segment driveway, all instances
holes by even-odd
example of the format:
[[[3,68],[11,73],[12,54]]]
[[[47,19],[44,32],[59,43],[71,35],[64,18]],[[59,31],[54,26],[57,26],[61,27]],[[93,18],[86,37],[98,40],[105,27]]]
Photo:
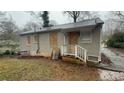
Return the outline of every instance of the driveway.
[[[123,71],[124,73],[124,57],[119,55],[118,55],[109,49],[107,48],[102,48],[101,51],[103,53],[112,61],[112,65],[104,66],[104,65],[101,67],[108,69],[118,71]]]

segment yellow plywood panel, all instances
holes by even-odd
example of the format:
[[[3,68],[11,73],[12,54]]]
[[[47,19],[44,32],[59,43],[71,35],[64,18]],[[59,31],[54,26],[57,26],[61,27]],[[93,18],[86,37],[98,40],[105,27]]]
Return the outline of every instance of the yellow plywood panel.
[[[51,32],[50,35],[50,46],[53,48],[57,47],[58,43],[57,45],[57,32]]]

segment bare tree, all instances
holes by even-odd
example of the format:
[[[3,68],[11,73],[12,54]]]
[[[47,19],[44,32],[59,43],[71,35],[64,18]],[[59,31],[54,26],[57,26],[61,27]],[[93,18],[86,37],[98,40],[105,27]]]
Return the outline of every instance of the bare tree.
[[[7,20],[9,21],[2,21],[0,27],[2,29],[0,29],[2,33],[0,37],[5,40],[15,40],[16,37],[15,32],[19,31],[18,30],[18,29],[17,25],[11,20]]]
[[[35,31],[36,31],[36,29],[40,27],[40,24],[39,24],[35,22],[29,21],[31,22],[28,22],[24,25],[23,30],[24,31],[32,31],[30,30]]]
[[[73,19],[73,22],[76,23],[77,21],[81,21],[85,19],[89,19],[98,17],[97,12],[83,11],[64,11],[64,14],[66,14]]]
[[[41,11],[37,12],[31,11],[27,12],[30,13],[32,17],[36,19],[35,21],[36,21],[41,25],[40,28],[43,26],[43,20],[42,16],[43,12]],[[37,51],[36,52],[37,54],[40,53],[40,49],[39,40],[39,34],[36,34],[37,40],[38,40],[37,47]],[[28,23],[26,27],[28,27],[28,29],[32,29],[32,27],[35,27],[37,25],[33,26],[35,25],[33,24]]]
[[[98,18],[99,17],[98,12],[90,11],[81,11],[80,18],[79,16],[79,21],[81,21],[87,19]]]
[[[58,23],[54,20],[50,20],[50,25],[53,26],[57,25]]]
[[[47,13],[48,13],[46,17],[46,14],[43,14],[44,12],[46,12],[46,11],[39,11],[39,12],[29,11],[27,13],[30,13],[30,14],[33,18],[35,18],[35,21],[37,21],[38,24],[40,24],[41,26],[44,26],[44,22],[46,24],[48,22],[48,26],[53,26],[57,24],[57,22],[55,20],[49,20],[49,16],[48,16],[49,12],[47,11]],[[45,22],[46,19],[48,20]],[[49,21],[49,22],[48,21]]]
[[[107,16],[108,16],[106,20],[104,20],[105,23],[103,27],[103,31],[104,31],[102,35],[105,35],[103,36],[107,38],[106,39],[110,36],[119,31],[124,31],[124,12],[122,11],[109,11],[111,12],[107,12]]]
[[[112,14],[120,19],[123,19],[124,21],[124,11],[111,11]]]
[[[28,11],[25,13],[28,13],[33,17],[36,22],[42,26],[43,24],[42,16],[43,12],[43,11],[36,12],[32,11]]]
[[[19,43],[18,44],[19,40],[19,28],[18,27],[13,20],[11,15],[7,12],[0,12],[0,49],[2,47],[6,47],[11,50],[15,51],[18,47]]]
[[[81,11],[65,11],[64,13],[71,17],[72,18],[74,23],[76,23],[78,18],[80,17],[80,15]]]
[[[117,25],[116,29],[120,31],[123,31],[124,29],[124,11],[112,11],[110,12],[112,16],[111,20],[112,18],[113,22],[117,24]]]

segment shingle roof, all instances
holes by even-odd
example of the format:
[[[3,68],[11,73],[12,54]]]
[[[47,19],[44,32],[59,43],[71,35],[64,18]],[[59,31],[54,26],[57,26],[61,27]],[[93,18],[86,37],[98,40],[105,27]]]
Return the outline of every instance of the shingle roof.
[[[28,31],[20,33],[20,35],[33,34],[33,33],[46,32],[52,31],[61,30],[61,29],[64,30],[62,29],[76,28],[80,27],[93,26],[99,24],[103,24],[104,22],[99,18],[95,18],[93,19],[89,19],[85,20],[75,23],[64,24],[50,27],[42,28],[41,30],[33,31]]]

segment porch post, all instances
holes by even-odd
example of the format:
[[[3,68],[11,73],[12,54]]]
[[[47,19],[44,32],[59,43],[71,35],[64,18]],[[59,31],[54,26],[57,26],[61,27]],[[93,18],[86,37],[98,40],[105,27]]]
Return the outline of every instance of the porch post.
[[[77,57],[77,45],[75,45],[75,57]]]
[[[84,55],[84,60],[86,63],[87,59],[87,50],[85,48]]]
[[[64,46],[66,43],[66,39],[65,41],[66,37],[66,33],[64,31]]]
[[[62,45],[61,47],[61,54],[63,57],[64,53],[64,49]]]

